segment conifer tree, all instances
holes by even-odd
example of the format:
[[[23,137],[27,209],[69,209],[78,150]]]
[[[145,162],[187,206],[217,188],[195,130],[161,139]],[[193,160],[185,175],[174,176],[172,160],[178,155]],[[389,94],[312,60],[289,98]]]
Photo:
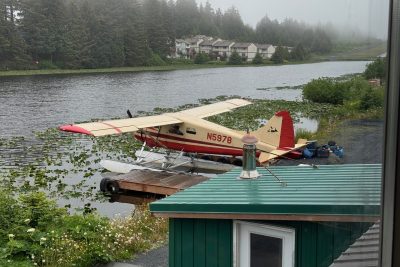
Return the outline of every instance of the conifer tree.
[[[230,57],[229,56],[228,64],[235,65],[239,65],[243,63],[243,61],[240,55],[235,51],[233,52],[232,53]]]
[[[176,7],[175,11],[176,17],[175,22],[176,34],[181,37],[186,36],[192,35],[200,33],[198,28],[199,18],[199,11],[195,0],[176,0]]]
[[[150,49],[155,53],[163,57],[169,54],[169,45],[172,45],[167,41],[169,40],[168,35],[166,30],[160,21],[160,17],[161,19],[163,15],[161,8],[160,0],[148,0],[144,2],[144,20],[146,29],[148,44]]]
[[[140,7],[138,2],[134,1],[132,7],[127,10],[126,24],[124,31],[124,39],[125,61],[125,66],[141,66],[146,64],[147,57],[149,53],[146,38],[146,32],[140,12]]]
[[[18,11],[19,6],[19,2],[16,0],[12,1],[10,0],[6,1],[2,0],[0,2],[0,9],[1,13],[0,20],[0,69],[22,69],[30,67],[31,60],[27,53],[26,43],[22,37],[16,24],[17,20],[15,16]]]
[[[263,63],[263,59],[260,53],[257,52],[255,56],[252,61],[253,64],[261,64]]]
[[[88,26],[86,22],[79,9],[75,3],[71,3],[68,8],[68,16],[70,19],[67,23],[65,27],[66,30],[64,38],[62,61],[63,61],[63,66],[67,68],[85,68],[90,67],[90,50],[93,46],[93,42],[89,38],[89,31]]]
[[[331,33],[324,28],[315,29],[291,19],[287,19],[281,22],[264,17],[254,30],[243,23],[239,11],[233,7],[224,12],[219,9],[214,10],[208,1],[198,7],[195,0],[40,0],[0,0],[0,68],[30,68],[34,67],[89,68],[145,65],[152,64],[165,64],[164,59],[174,52],[175,39],[188,37],[199,34],[240,41],[276,44],[291,46],[301,43],[302,47],[296,46],[292,54],[292,60],[302,60],[305,52],[327,53],[332,47]],[[282,60],[288,59],[287,49],[277,53],[278,62],[280,52]]]
[[[299,45],[296,45],[292,52],[290,54],[292,60],[299,61],[305,60],[307,56],[307,51],[306,51],[301,43],[297,44]]]

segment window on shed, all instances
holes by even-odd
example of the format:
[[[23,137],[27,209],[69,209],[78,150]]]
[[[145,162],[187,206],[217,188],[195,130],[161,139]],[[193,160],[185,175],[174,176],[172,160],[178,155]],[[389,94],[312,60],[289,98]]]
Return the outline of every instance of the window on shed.
[[[273,266],[282,266],[282,254],[283,242],[281,238],[272,237],[253,233],[250,233],[250,266],[254,267]]]
[[[235,267],[294,267],[295,241],[295,230],[291,228],[287,228],[270,225],[238,221],[234,221],[234,229]]]

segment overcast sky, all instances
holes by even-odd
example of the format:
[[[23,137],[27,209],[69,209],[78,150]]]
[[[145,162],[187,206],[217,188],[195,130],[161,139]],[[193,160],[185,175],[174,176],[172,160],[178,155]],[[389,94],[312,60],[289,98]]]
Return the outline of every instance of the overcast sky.
[[[387,32],[388,9],[389,5],[388,0],[208,0],[215,9],[218,8],[225,10],[233,5],[239,10],[245,23],[249,24],[254,27],[261,18],[268,14],[269,17],[280,21],[286,18],[292,18],[312,24],[332,22],[332,24],[342,27],[358,29],[372,36],[380,38],[386,38]],[[206,0],[196,0],[205,4]]]

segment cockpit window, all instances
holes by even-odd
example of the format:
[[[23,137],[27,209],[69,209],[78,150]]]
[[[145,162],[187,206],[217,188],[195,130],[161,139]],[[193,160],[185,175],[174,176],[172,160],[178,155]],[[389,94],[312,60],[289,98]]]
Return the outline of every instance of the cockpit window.
[[[194,128],[186,128],[186,133],[192,134],[195,135],[196,133],[196,129]]]
[[[183,133],[180,129],[179,125],[174,125],[169,129],[169,133],[180,135],[183,135]]]

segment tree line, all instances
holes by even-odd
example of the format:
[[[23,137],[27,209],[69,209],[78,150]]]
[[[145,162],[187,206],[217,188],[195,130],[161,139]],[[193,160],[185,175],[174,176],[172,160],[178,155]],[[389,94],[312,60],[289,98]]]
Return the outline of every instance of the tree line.
[[[299,46],[307,52],[325,53],[332,49],[331,37],[322,29],[309,26],[291,19],[280,22],[264,17],[254,29],[244,23],[238,10],[233,7],[226,10],[214,9],[209,3],[197,5],[194,0],[47,0],[0,0],[0,69],[65,68],[97,68],[129,66],[161,65],[174,50],[175,39],[200,34],[238,41],[255,42],[286,46]]]

